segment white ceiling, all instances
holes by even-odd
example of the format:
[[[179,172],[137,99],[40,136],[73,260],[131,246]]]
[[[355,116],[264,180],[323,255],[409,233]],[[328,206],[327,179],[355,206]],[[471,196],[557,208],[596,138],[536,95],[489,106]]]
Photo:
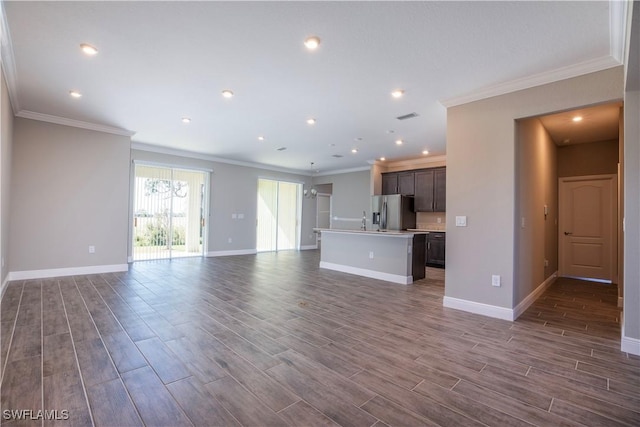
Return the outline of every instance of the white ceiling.
[[[132,141],[165,149],[178,149],[222,159],[308,173],[312,161],[320,172],[365,167],[382,155],[389,160],[418,157],[425,148],[432,156],[445,155],[446,106],[619,65],[622,30],[617,1],[479,2],[20,2],[4,1],[5,23],[10,33],[3,39],[3,62],[16,115],[115,131],[134,131]],[[318,51],[306,51],[302,41],[312,34],[322,38]],[[88,58],[78,47],[82,42],[97,46],[99,54]],[[406,90],[403,99],[393,99],[389,93],[397,87]],[[401,122],[395,117],[414,112],[419,116]],[[231,100],[220,96],[225,88],[236,93]],[[72,100],[68,91],[79,90],[84,97]],[[309,116],[318,119],[313,127],[305,123]],[[180,121],[185,115],[193,119],[189,125]],[[400,138],[406,142],[400,147],[393,142]]]

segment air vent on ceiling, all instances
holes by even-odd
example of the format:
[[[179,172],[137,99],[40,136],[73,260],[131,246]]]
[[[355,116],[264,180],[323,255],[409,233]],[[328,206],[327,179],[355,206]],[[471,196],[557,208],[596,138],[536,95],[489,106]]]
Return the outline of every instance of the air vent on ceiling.
[[[287,147],[281,147],[276,150],[278,151],[283,151],[287,149]]]
[[[418,116],[418,114],[414,112],[408,114],[400,116],[397,117],[398,120],[404,120],[416,117]]]
[[[331,156],[335,158],[340,158],[344,157],[343,155],[335,154]]]

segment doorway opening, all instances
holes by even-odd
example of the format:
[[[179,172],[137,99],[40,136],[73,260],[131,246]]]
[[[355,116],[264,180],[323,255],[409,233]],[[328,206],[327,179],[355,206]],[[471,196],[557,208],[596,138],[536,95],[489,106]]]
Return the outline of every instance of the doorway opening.
[[[301,230],[301,214],[302,184],[268,179],[258,179],[257,208],[257,232],[256,251],[261,252],[269,251],[292,250],[299,249]]]
[[[184,257],[203,256],[205,251],[206,222],[205,224],[208,189],[208,172],[140,164],[135,164],[133,210],[132,251],[132,261],[166,259]]]
[[[553,283],[556,277],[577,278],[579,283],[600,282],[613,283],[617,289],[619,306],[623,291],[620,273],[622,266],[621,170],[623,166],[623,135],[620,130],[622,126],[623,108],[621,101],[517,120],[517,165],[515,234],[516,238],[516,282],[518,286],[514,287],[514,306],[539,295]]]

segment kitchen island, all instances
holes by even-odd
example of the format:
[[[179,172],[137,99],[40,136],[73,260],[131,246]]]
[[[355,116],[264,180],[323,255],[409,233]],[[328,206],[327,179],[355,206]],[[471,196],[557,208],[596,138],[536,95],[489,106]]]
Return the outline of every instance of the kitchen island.
[[[410,284],[425,277],[425,238],[427,233],[416,231],[375,231],[324,229],[318,229],[322,235],[320,268],[329,269],[401,284]]]

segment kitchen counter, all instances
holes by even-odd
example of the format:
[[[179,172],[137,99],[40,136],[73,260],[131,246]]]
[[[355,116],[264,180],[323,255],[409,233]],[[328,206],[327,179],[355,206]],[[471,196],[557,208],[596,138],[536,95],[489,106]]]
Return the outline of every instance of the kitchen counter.
[[[329,229],[315,229],[322,234],[320,269],[324,268],[401,284],[410,284],[414,281],[425,277],[425,238],[428,233],[424,231],[395,230],[391,231],[349,230]]]
[[[350,233],[367,234],[381,236],[395,236],[407,238],[410,238],[417,234],[425,234],[429,232],[426,230],[419,230],[415,229],[407,230],[383,230],[379,231],[375,230],[367,230],[345,229],[330,229],[314,228],[314,231],[322,233]]]
[[[441,229],[430,228],[426,229],[409,229],[406,231],[421,232],[425,232],[430,233],[430,232],[434,233],[437,232],[441,232],[445,233],[446,231],[445,229]]]

